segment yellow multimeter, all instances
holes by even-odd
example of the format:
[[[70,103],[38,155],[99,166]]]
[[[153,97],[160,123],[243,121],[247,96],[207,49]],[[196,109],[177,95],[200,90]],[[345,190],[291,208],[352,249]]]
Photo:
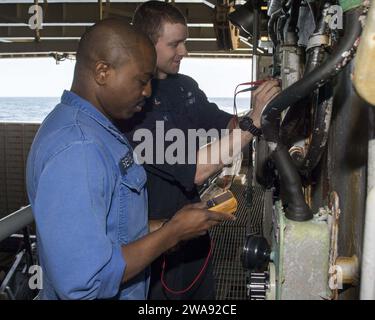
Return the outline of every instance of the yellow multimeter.
[[[237,201],[231,191],[228,190],[224,192],[207,201],[207,204],[208,210],[220,212],[230,213],[233,214],[237,209]]]

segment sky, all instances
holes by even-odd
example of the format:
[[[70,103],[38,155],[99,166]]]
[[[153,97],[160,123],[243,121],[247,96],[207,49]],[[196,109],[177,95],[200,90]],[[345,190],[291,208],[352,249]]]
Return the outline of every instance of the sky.
[[[71,85],[75,61],[67,60],[60,62],[58,65],[53,58],[22,58],[12,59],[4,58],[0,60],[0,97],[59,97],[64,89],[69,89]],[[251,59],[197,58],[184,58],[179,72],[192,76],[198,83],[201,89],[205,92],[208,97],[232,97],[235,88],[238,83],[249,81],[251,76]]]

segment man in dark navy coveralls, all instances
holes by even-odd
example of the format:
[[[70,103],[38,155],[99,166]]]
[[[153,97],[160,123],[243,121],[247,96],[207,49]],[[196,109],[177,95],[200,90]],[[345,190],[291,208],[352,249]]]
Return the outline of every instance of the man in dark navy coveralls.
[[[150,129],[155,138],[156,125],[157,121],[163,121],[165,133],[170,129],[177,128],[183,131],[187,137],[187,129],[218,129],[233,128],[232,115],[218,109],[217,105],[209,102],[204,92],[199,89],[198,85],[192,78],[178,73],[181,60],[187,54],[185,43],[187,36],[187,24],[185,18],[178,9],[171,4],[159,1],[151,1],[141,4],[137,9],[133,18],[133,24],[147,34],[155,45],[157,56],[157,66],[156,75],[152,82],[152,96],[148,99],[143,111],[124,126],[132,129],[126,132],[130,141],[136,146],[137,142],[133,135],[136,130],[141,128]],[[152,264],[150,291],[149,299],[215,299],[215,288],[211,260],[202,274],[198,276],[203,267],[210,248],[210,237],[207,233],[201,237],[185,242],[165,256],[162,256]],[[202,150],[197,151],[197,164],[158,164],[154,162],[145,164],[148,179],[147,184],[149,199],[149,212],[150,226],[166,219],[170,219],[180,208],[187,204],[200,201],[196,186],[203,183],[209,177],[223,167],[222,161],[218,164],[208,164],[200,162],[200,154],[211,147],[207,147]],[[254,110],[249,114],[255,126],[260,128],[260,113],[267,102],[280,92],[277,81],[269,81],[258,88],[254,97]],[[249,143],[253,136],[249,131],[242,131],[239,150]],[[164,272],[164,286],[161,280],[163,261],[167,262]],[[154,150],[159,147],[154,140]],[[191,286],[196,278],[199,279]]]

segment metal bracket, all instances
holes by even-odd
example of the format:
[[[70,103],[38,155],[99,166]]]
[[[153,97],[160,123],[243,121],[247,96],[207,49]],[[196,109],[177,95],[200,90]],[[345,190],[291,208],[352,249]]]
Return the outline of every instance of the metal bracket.
[[[310,37],[306,50],[307,51],[311,49],[311,48],[325,46],[330,46],[331,44],[330,37],[326,35],[319,34],[315,34]]]

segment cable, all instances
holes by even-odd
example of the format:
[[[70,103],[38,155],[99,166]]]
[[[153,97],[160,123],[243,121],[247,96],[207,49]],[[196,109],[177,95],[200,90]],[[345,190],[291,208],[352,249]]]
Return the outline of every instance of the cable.
[[[246,82],[238,84],[235,89],[234,94],[233,109],[234,119],[235,125],[238,125],[238,118],[236,102],[236,98],[239,93],[240,93],[257,90],[255,89],[259,88],[257,87],[268,80],[257,80],[259,81]],[[246,86],[250,86],[252,87],[241,90],[237,92],[238,88],[241,86]]]
[[[247,92],[256,90],[259,86],[254,86],[252,87],[251,87],[241,90],[237,92],[235,92],[234,97],[233,107],[235,116],[236,117],[236,121],[238,121],[238,116],[237,112],[236,99],[237,95],[244,92]]]
[[[164,275],[166,267],[166,255],[164,255],[164,258],[162,266],[161,277],[161,283],[164,289],[168,292],[174,294],[183,294],[189,291],[194,285],[201,277],[204,271],[206,270],[209,259],[210,258],[212,254],[212,250],[214,245],[213,240],[211,240],[209,250],[207,256],[203,265],[201,269],[189,286],[182,290],[174,290],[169,288],[166,283],[164,279]]]

